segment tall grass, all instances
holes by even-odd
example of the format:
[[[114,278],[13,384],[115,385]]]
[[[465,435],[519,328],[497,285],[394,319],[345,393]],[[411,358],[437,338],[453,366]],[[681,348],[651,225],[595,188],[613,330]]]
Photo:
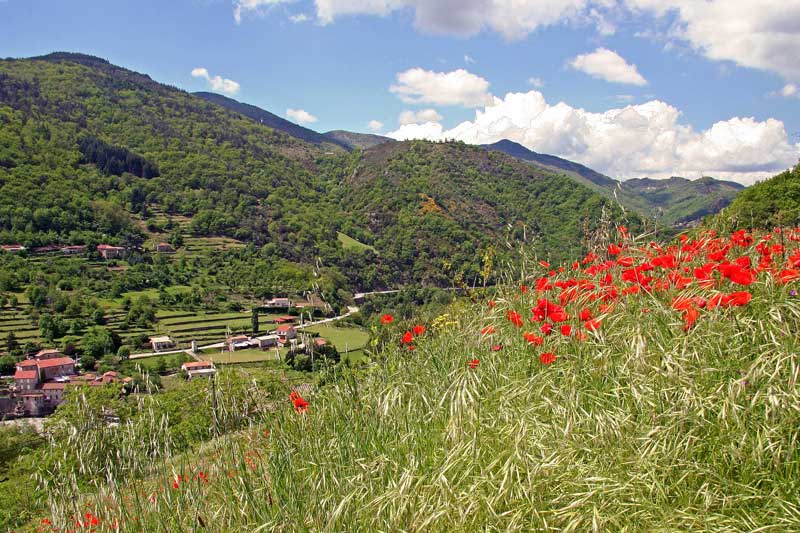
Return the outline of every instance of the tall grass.
[[[133,531],[767,531],[800,531],[800,359],[797,352],[800,299],[790,294],[792,285],[778,285],[765,273],[747,288],[755,298],[744,307],[707,310],[688,332],[679,313],[669,305],[678,289],[622,297],[603,313],[602,328],[583,341],[553,333],[540,348],[529,345],[520,333],[538,324],[516,328],[504,318],[513,309],[527,319],[541,294],[510,285],[496,295],[496,305],[457,303],[447,317],[415,340],[412,352],[399,341],[403,329],[391,330],[392,341],[373,354],[374,364],[362,372],[339,367],[326,388],[311,396],[308,412],[298,415],[288,403],[259,411],[251,429],[221,437],[194,453],[155,462],[145,479],[113,480],[94,494],[55,494],[60,500],[102,502],[101,526]],[[556,362],[546,366],[538,360],[542,350],[556,353]],[[679,292],[706,296],[716,290],[690,288]],[[528,272],[533,280],[545,272],[535,264]],[[497,327],[495,334],[480,334],[488,324]],[[737,290],[723,279],[718,290]],[[565,279],[575,274],[567,270],[551,279]],[[481,361],[473,370],[465,363],[475,358]],[[621,266],[610,270],[618,281]]]

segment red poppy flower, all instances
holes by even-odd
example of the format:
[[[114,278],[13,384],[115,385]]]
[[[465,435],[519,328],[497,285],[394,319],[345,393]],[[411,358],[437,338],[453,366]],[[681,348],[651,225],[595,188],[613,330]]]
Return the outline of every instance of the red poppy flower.
[[[753,297],[751,293],[746,291],[741,291],[729,294],[730,300],[730,305],[735,306],[741,306],[745,305],[751,301]]]
[[[542,325],[540,329],[542,333],[549,336],[552,332],[554,326],[550,323],[546,323]]]
[[[496,306],[496,302],[494,300],[490,300],[488,303],[488,305],[490,309],[495,307]]]
[[[567,337],[571,335],[572,331],[572,326],[567,324],[563,324],[565,325],[561,325],[560,330],[562,335]]]
[[[524,323],[521,315],[515,311],[508,311],[506,316],[509,321],[513,324],[518,327],[522,327],[523,323]]]
[[[601,326],[601,321],[597,319],[590,319],[584,323],[584,328],[588,330],[589,331],[594,331],[592,332],[599,330]]]
[[[481,335],[484,336],[492,334],[496,332],[496,329],[492,324],[481,329]]]
[[[540,356],[539,358],[541,363],[545,365],[549,365],[553,363],[556,359],[556,355],[554,353],[548,352],[543,352]]]
[[[467,366],[471,369],[476,369],[480,362],[478,359],[474,359],[467,362]]]
[[[394,317],[390,314],[385,314],[383,315],[382,315],[380,320],[381,324],[386,325],[390,324],[394,321]]]
[[[418,336],[423,335],[426,331],[426,327],[423,325],[415,325],[412,330],[414,336]]]
[[[550,268],[550,264],[547,261],[541,260],[537,263],[544,268]]]
[[[410,331],[406,331],[402,337],[402,342],[405,344],[409,344],[414,341],[413,340],[413,335]]]
[[[523,294],[527,293],[528,289],[528,287],[524,284],[520,286],[520,292]]]
[[[579,319],[584,322],[592,318],[591,312],[589,308],[583,308],[579,313]]]
[[[544,338],[530,332],[526,332],[523,336],[526,341],[530,344],[535,346],[539,346],[544,343]]]
[[[493,345],[490,349],[494,352],[501,351],[503,348],[503,346],[498,344],[499,345]]]

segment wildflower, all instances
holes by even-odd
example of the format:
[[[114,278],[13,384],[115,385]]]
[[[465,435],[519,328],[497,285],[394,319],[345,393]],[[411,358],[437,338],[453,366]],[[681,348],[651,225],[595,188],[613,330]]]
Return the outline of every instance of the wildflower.
[[[571,335],[572,329],[571,325],[566,324],[562,324],[564,325],[561,325],[560,330],[562,335],[567,337]]]
[[[541,332],[545,335],[548,336],[552,333],[553,327],[554,326],[550,323],[544,323],[540,328]]]
[[[547,261],[541,260],[537,263],[544,268],[550,268],[550,264]]]
[[[549,365],[553,363],[556,359],[556,355],[554,353],[548,352],[543,352],[540,356],[539,358],[541,363],[545,365]]]
[[[589,308],[583,308],[579,313],[579,319],[584,322],[590,320],[592,317],[591,312]]]
[[[467,365],[469,368],[474,370],[479,365],[480,361],[478,359],[474,359],[467,362]]]
[[[745,305],[751,301],[753,297],[751,293],[746,291],[740,291],[729,294],[730,299],[730,305],[735,306],[741,306]]]
[[[523,323],[523,320],[521,315],[515,311],[508,311],[506,316],[509,321],[513,324],[518,327],[522,327]]]
[[[492,334],[496,332],[496,329],[492,324],[481,329],[481,335],[484,336]]]
[[[524,285],[524,284],[520,286],[520,292],[523,294],[527,293],[528,289],[527,285]]]
[[[415,336],[419,336],[425,333],[427,328],[423,325],[415,325],[412,330],[413,335]]]
[[[539,346],[544,343],[544,338],[535,334],[528,332],[526,332],[523,336],[526,341],[530,344],[535,346]]]
[[[494,352],[501,351],[503,348],[503,346],[499,344],[491,346],[491,350]]]
[[[402,340],[403,344],[409,344],[413,342],[413,335],[411,331],[406,331],[402,337]]]
[[[587,320],[584,324],[584,327],[586,330],[594,332],[600,329],[601,323],[602,322],[598,319],[589,319],[591,320]]]
[[[493,300],[489,300],[488,305],[490,309],[494,308],[496,306],[496,302]]]
[[[290,399],[293,403],[295,411],[299,414],[306,413],[309,403],[303,399],[301,395],[294,390],[290,395]]]
[[[381,324],[386,325],[390,324],[394,321],[394,317],[390,314],[385,314],[383,315],[382,315],[380,320]]]

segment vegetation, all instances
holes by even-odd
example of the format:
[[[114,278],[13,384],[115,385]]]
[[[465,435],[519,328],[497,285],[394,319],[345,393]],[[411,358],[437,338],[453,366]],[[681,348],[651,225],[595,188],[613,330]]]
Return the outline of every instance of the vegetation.
[[[778,225],[794,225],[800,221],[800,164],[770,179],[752,186],[741,192],[726,210],[717,217],[714,223],[726,228],[741,226],[761,228],[768,228]]]

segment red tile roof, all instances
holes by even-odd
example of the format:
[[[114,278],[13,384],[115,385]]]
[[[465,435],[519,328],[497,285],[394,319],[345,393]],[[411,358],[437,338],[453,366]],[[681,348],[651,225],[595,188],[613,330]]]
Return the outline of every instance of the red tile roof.
[[[17,366],[22,367],[35,367],[38,365],[38,361],[26,359],[17,363]]]
[[[57,358],[42,360],[38,361],[38,365],[40,369],[48,368],[66,365],[74,365],[75,361],[69,357],[61,357]]]
[[[211,362],[199,361],[194,362],[189,362],[183,363],[182,367],[187,369],[206,368],[210,368],[213,366]]]
[[[38,379],[38,370],[17,370],[14,375],[14,380],[25,379]]]
[[[294,330],[296,328],[292,325],[281,325],[276,328],[276,331],[283,332]]]
[[[42,390],[64,390],[66,387],[67,383],[51,382],[49,382],[42,385]]]
[[[61,353],[59,350],[55,349],[43,349],[38,352],[35,355],[36,358],[39,358],[45,355],[59,354]]]

